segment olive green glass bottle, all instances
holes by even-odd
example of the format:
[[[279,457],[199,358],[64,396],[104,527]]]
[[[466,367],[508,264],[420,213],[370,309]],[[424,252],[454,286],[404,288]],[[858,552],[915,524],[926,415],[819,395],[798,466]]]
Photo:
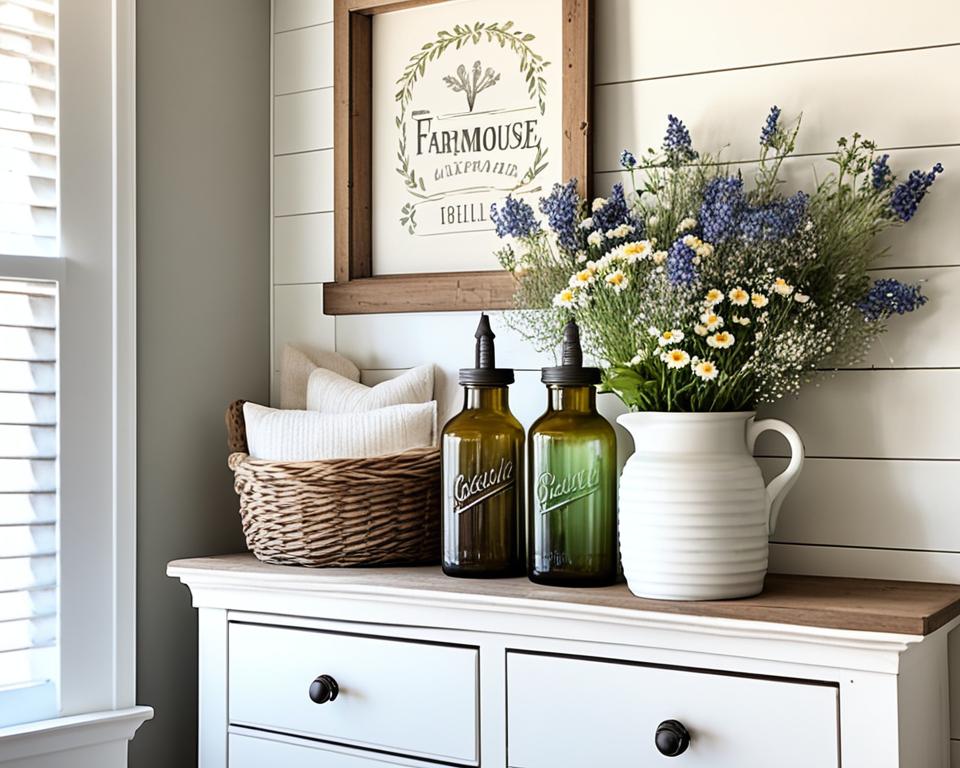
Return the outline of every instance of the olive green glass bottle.
[[[447,575],[462,577],[501,577],[521,575],[524,571],[523,428],[509,410],[508,387],[514,380],[513,369],[498,369],[495,365],[494,336],[485,313],[477,329],[475,368],[460,369],[460,384],[465,387],[463,410],[446,424],[442,432],[443,532],[442,568]]]
[[[547,410],[531,427],[529,438],[530,462],[530,505],[528,575],[532,581],[545,584],[575,586],[597,586],[611,584],[617,578],[616,459],[616,438],[613,428],[596,410],[596,386],[601,380],[599,368],[583,368],[578,327],[570,320],[564,331],[562,366],[542,369],[542,380],[547,386]]]

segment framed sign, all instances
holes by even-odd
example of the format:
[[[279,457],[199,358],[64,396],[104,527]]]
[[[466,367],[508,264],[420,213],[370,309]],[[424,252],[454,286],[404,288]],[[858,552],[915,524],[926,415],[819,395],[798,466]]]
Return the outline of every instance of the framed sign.
[[[591,0],[336,0],[334,23],[334,184],[335,282],[324,285],[324,311],[329,314],[511,308],[514,278],[499,267],[494,253],[500,246],[489,211],[509,194],[526,198],[532,205],[556,183],[578,178],[584,198],[590,181]]]

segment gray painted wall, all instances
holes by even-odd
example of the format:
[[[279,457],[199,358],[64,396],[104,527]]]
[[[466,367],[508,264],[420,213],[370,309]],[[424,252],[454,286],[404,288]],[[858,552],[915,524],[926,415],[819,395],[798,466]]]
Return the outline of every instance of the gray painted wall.
[[[170,559],[242,550],[243,544],[226,456],[223,411],[233,398],[268,401],[269,355],[269,0],[141,0],[137,3],[138,299],[138,702],[155,707],[155,718],[140,729],[129,750],[132,768],[187,768],[196,764],[197,672],[196,618],[187,589],[163,574]]]

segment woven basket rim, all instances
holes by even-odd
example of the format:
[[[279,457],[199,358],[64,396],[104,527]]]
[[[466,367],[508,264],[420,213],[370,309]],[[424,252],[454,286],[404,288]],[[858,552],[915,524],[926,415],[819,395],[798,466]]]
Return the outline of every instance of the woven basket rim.
[[[233,452],[228,458],[228,463],[232,466],[246,465],[265,468],[275,466],[279,466],[295,468],[307,468],[322,465],[333,467],[341,467],[345,466],[358,467],[381,464],[385,462],[401,461],[424,458],[440,453],[440,446],[428,446],[428,447],[408,449],[403,451],[369,457],[328,459],[299,461],[281,461],[251,458],[247,452]]]

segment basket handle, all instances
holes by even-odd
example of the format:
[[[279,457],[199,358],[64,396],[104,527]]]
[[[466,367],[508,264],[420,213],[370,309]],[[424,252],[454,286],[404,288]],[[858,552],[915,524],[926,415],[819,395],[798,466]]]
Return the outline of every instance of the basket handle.
[[[243,413],[243,407],[246,400],[236,400],[229,405],[225,414],[225,420],[227,431],[227,446],[229,454],[238,453],[248,453],[248,448],[245,430],[245,423]]]

